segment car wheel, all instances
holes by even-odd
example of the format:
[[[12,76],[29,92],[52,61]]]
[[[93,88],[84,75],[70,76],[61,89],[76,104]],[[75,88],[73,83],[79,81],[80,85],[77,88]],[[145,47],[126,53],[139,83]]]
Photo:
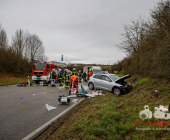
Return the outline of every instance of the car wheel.
[[[88,85],[90,90],[93,90],[94,88],[94,87],[93,83],[89,83],[89,85]]]
[[[121,95],[121,90],[120,89],[116,87],[116,88],[113,89],[113,93],[116,95]]]

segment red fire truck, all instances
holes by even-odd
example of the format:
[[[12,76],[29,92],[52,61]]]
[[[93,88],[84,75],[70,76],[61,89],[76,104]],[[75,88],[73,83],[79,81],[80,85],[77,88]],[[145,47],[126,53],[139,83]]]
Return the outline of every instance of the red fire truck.
[[[66,68],[66,64],[64,63],[52,61],[49,62],[45,62],[35,63],[32,65],[32,80],[36,82],[37,83],[39,83],[41,81],[45,81],[49,82],[50,80],[50,72],[53,70],[51,69],[55,69],[56,75],[57,73],[56,80],[58,80],[58,75],[59,69]]]

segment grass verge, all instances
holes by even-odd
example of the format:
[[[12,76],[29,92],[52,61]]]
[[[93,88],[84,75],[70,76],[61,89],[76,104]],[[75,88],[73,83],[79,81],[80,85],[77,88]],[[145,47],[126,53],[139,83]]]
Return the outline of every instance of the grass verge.
[[[64,117],[56,123],[50,128],[38,137],[37,136],[36,140],[48,140],[61,139],[59,140],[72,139],[76,140],[78,139],[87,140],[85,139],[96,140],[118,140],[122,139],[131,140],[136,140],[166,139],[170,139],[169,132],[170,131],[162,129],[170,129],[170,126],[166,123],[170,121],[167,121],[162,126],[160,121],[166,121],[163,119],[158,119],[153,116],[149,119],[143,120],[139,117],[139,112],[143,110],[145,105],[149,105],[149,110],[152,111],[152,116],[154,113],[154,107],[158,107],[160,105],[169,105],[170,103],[169,98],[170,100],[169,87],[170,83],[166,81],[149,78],[145,78],[138,76],[138,80],[133,85],[133,90],[128,94],[120,96],[116,96],[109,92],[103,92],[104,96],[97,96],[93,98],[88,99],[78,106]],[[142,89],[131,97],[128,97],[138,89]],[[127,82],[128,82],[137,76],[132,76]]]
[[[24,83],[24,81],[27,82],[28,80],[28,75],[30,78],[31,81],[31,74],[26,75],[22,75],[18,76],[17,77],[12,74],[0,74],[0,78],[1,76],[0,81],[0,86],[11,85]]]

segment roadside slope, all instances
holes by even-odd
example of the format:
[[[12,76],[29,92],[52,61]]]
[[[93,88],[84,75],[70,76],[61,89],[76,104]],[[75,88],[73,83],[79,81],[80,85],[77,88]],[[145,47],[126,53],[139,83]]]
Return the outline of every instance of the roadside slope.
[[[28,81],[28,77],[29,75],[31,81],[31,74],[27,75],[21,75],[17,77],[12,74],[0,74],[0,78],[1,76],[0,81],[0,86],[11,85],[24,83],[24,81],[27,82]]]
[[[141,77],[138,75],[136,75],[127,80],[129,81],[137,77],[138,77],[137,81],[133,85],[133,90],[128,94],[120,96],[116,96],[109,92],[103,92],[106,96],[97,96],[93,98],[88,99],[78,106],[63,118],[56,123],[46,131],[37,138],[36,140],[48,139],[52,140],[53,139],[58,139],[62,140],[69,139],[96,139],[100,140],[107,139],[164,139],[170,139],[169,132],[168,130],[152,130],[155,129],[170,128],[169,125],[165,126],[157,125],[159,121],[166,121],[163,119],[157,119],[153,117],[150,119],[142,120],[139,116],[139,112],[143,110],[145,105],[148,105],[150,110],[154,114],[154,107],[159,107],[159,105],[169,105],[170,94],[169,93],[170,85],[167,81],[159,79],[159,80],[148,78]],[[130,97],[129,97],[132,93],[138,90],[139,89],[141,90]],[[138,120],[142,123],[147,123],[145,124],[137,124]],[[152,122],[156,122],[155,124]],[[126,99],[128,97],[130,98]]]

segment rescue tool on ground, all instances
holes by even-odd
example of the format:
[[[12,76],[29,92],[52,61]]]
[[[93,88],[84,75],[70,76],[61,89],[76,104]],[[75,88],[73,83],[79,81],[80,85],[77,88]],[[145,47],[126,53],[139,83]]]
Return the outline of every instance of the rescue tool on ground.
[[[70,98],[64,95],[60,95],[58,99],[59,104],[64,104],[68,105],[70,102]]]

